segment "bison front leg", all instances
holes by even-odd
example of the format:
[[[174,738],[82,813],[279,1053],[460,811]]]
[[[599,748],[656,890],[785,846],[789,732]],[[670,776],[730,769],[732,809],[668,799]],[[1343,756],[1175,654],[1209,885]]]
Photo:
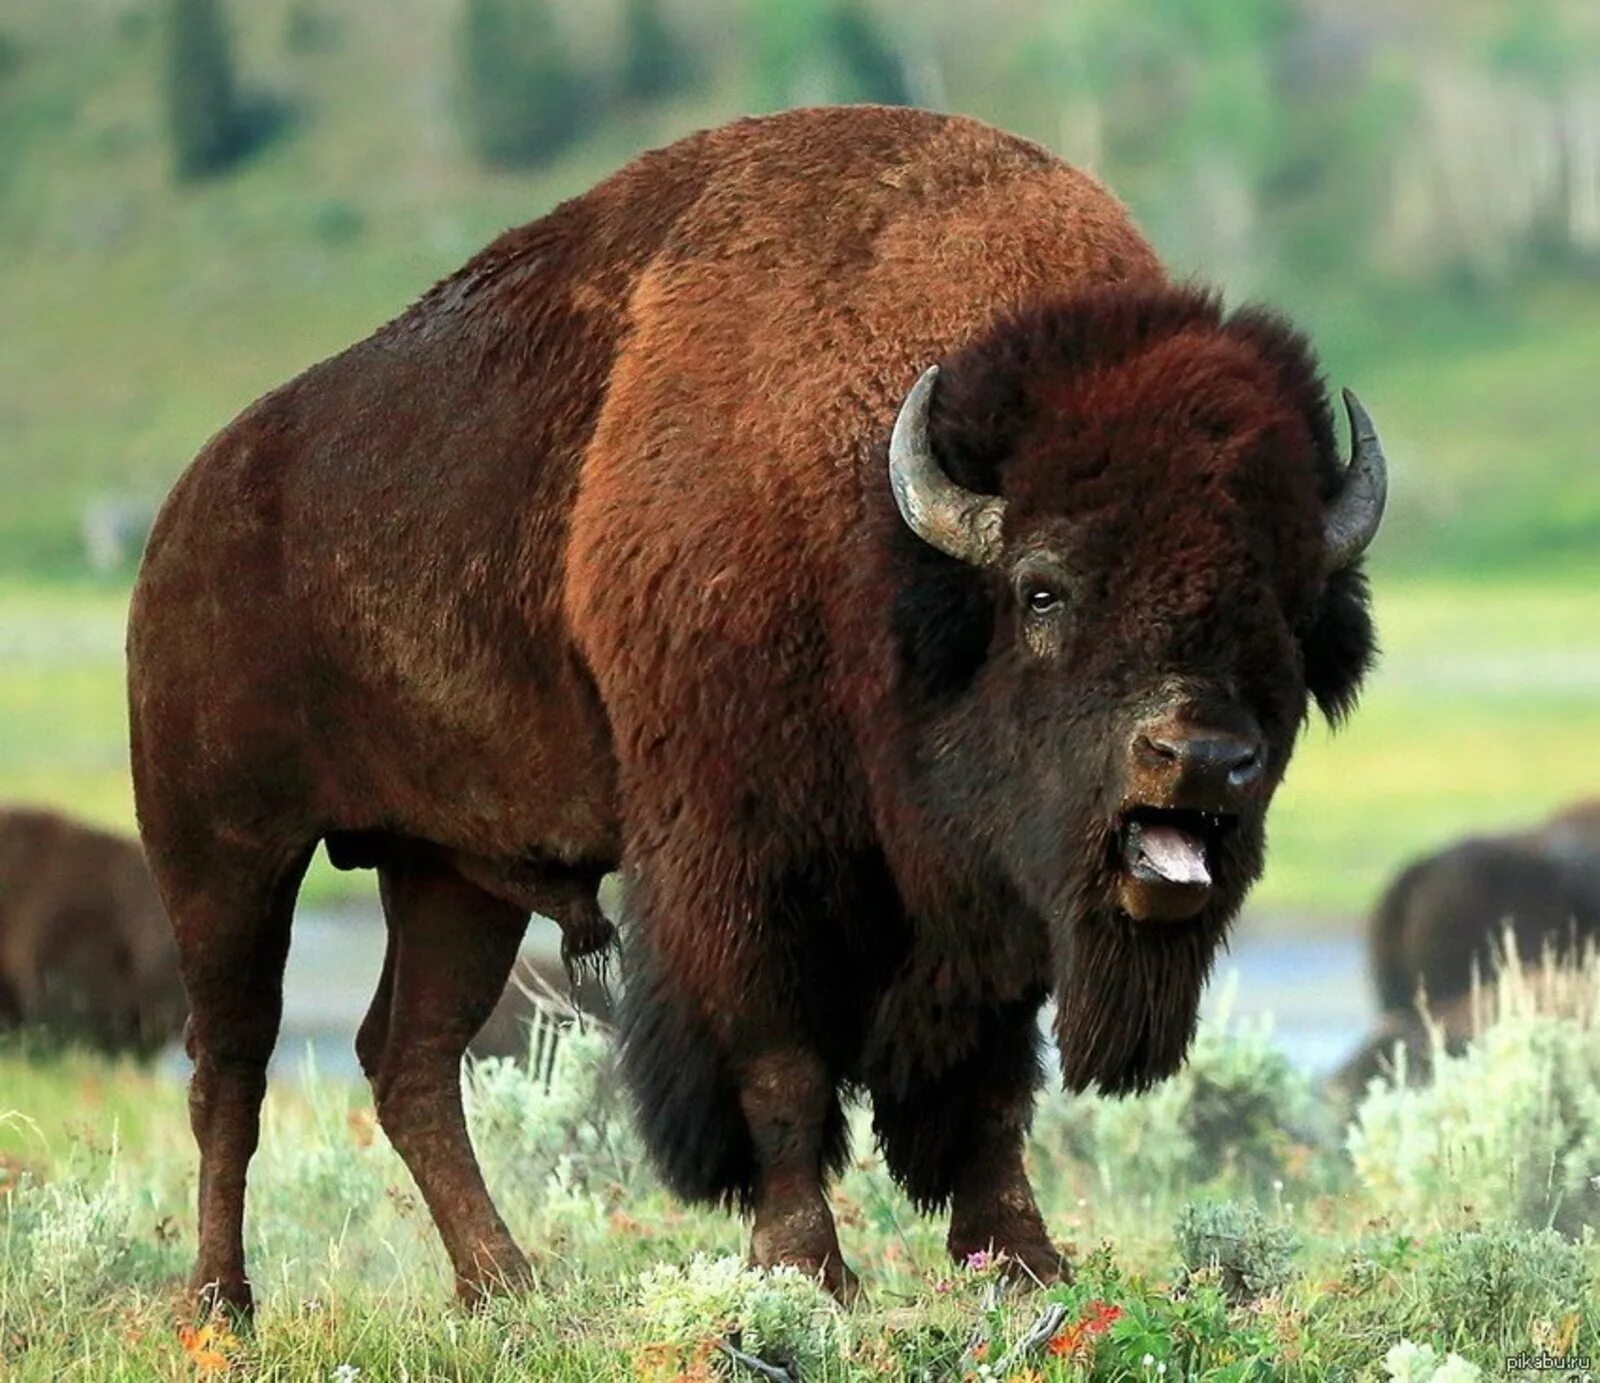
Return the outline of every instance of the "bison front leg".
[[[838,1237],[822,1189],[845,1155],[845,1128],[833,1077],[810,1047],[784,1001],[784,984],[770,983],[782,967],[771,956],[739,959],[739,949],[700,941],[668,952],[669,928],[659,927],[659,891],[635,886],[629,890],[629,922],[622,928],[621,1067],[651,1159],[667,1185],[686,1201],[740,1205],[751,1212],[750,1257],[759,1266],[788,1265],[819,1277],[839,1297],[848,1297],[857,1284],[838,1251]]]
[[[968,1163],[957,1171],[951,1201],[951,1217],[947,1246],[957,1263],[966,1263],[976,1252],[1002,1253],[1016,1273],[1046,1285],[1062,1280],[1068,1274],[1065,1260],[1049,1237],[1024,1167],[1023,1146],[1031,1114],[1031,1094],[1025,1102],[978,1102],[975,1117],[983,1123]]]
[[[951,1216],[947,1247],[958,1263],[978,1253],[1001,1253],[1018,1275],[1044,1283],[1059,1281],[1067,1272],[1065,1261],[1050,1239],[1024,1166],[1024,1147],[1040,1073],[1037,999],[990,1007],[968,1016],[971,1038],[962,1056],[941,1063],[937,1074],[913,1075],[915,1067],[902,1059],[887,1061],[867,1078],[874,1105],[874,1126],[891,1172],[919,1206],[928,1209],[948,1204]],[[904,1029],[910,1041],[917,1041],[919,1026],[912,1024]]]
[[[822,1061],[799,1046],[769,1052],[743,1063],[738,1097],[749,1128],[755,1159],[751,1260],[757,1267],[791,1266],[820,1279],[837,1298],[848,1301],[858,1293],[857,1278],[843,1261],[832,1214],[823,1191],[829,1126],[836,1112],[836,1091]]]

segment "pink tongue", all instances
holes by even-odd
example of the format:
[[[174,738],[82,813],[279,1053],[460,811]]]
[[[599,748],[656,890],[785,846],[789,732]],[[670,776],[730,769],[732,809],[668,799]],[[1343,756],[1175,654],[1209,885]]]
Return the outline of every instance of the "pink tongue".
[[[1136,863],[1171,883],[1209,886],[1211,878],[1206,861],[1203,843],[1193,835],[1173,826],[1151,824],[1142,826],[1137,840]]]

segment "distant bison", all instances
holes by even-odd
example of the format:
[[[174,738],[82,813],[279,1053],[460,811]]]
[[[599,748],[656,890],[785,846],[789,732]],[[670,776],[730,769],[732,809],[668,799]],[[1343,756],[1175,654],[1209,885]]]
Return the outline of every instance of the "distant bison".
[[[179,1033],[186,1009],[170,928],[138,843],[51,812],[16,806],[0,806],[0,1027],[35,1027],[61,1039],[87,1042],[108,1051],[151,1055]]]
[[[1333,719],[1351,708],[1373,647],[1360,557],[1380,522],[1385,464],[1371,421],[1348,395],[1354,457],[1345,465],[1310,347],[1277,317],[1171,283],[1117,200],[1043,149],[960,117],[866,107],[797,111],[700,134],[644,158],[534,224],[509,232],[378,333],[257,402],[205,447],[157,518],[135,595],[129,641],[134,767],[142,831],[175,923],[193,1012],[191,1111],[202,1164],[197,1288],[248,1308],[241,1220],[297,885],[315,844],[378,871],[391,936],[382,981],[357,1043],[383,1125],[429,1203],[465,1297],[527,1279],[527,1265],[486,1194],[461,1117],[458,1059],[500,992],[531,909],[557,917],[575,954],[607,943],[594,892],[607,870],[624,872],[622,1066],[656,1164],[681,1194],[749,1208],[755,1262],[791,1264],[849,1291],[824,1185],[846,1156],[843,1092],[869,1094],[887,1166],[922,1207],[949,1206],[952,1253],[994,1248],[1042,1279],[1061,1271],[1022,1166],[1039,1065],[1037,1013],[1053,990],[1063,1071],[1072,1088],[1140,1089],[1182,1062],[1212,955],[1263,860],[1263,818],[1312,699]]]
[[[1475,973],[1490,982],[1508,935],[1523,966],[1539,966],[1548,947],[1557,959],[1572,959],[1586,942],[1600,942],[1600,800],[1577,803],[1536,828],[1513,834],[1470,838],[1415,861],[1401,872],[1379,901],[1369,928],[1369,962],[1382,1015],[1376,1031],[1334,1077],[1335,1088],[1346,1097],[1358,1096],[1372,1077],[1387,1069],[1397,1040],[1408,1048],[1412,1074],[1427,1072],[1429,1043],[1415,1003],[1421,990],[1449,1045],[1458,1047],[1477,1032],[1471,993]]]

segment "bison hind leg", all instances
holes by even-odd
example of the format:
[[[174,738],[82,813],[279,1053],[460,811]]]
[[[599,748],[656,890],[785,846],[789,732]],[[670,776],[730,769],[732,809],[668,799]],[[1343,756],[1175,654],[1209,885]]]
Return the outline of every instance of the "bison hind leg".
[[[358,1053],[371,1082],[379,1122],[421,1192],[452,1263],[459,1297],[473,1306],[495,1293],[527,1286],[534,1275],[488,1195],[466,1127],[461,1088],[461,1058],[501,995],[514,964],[527,919],[525,909],[487,894],[460,876],[431,846],[416,843],[394,853],[380,869],[380,889],[388,932],[388,947],[377,993],[357,1039]]]

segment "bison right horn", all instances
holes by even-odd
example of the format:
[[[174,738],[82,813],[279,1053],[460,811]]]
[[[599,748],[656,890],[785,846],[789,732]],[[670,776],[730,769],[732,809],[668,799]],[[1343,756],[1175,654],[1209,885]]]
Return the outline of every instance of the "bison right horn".
[[[976,566],[988,566],[997,561],[1001,551],[1005,501],[998,497],[967,490],[949,479],[932,453],[928,435],[928,416],[939,367],[935,364],[923,373],[903,402],[892,432],[889,450],[890,481],[897,506],[906,524],[917,536],[947,555]]]
[[[1331,573],[1347,566],[1360,557],[1378,531],[1386,504],[1387,490],[1386,460],[1374,423],[1354,393],[1346,388],[1342,396],[1350,425],[1352,453],[1338,492],[1329,502],[1324,518],[1325,571]]]

